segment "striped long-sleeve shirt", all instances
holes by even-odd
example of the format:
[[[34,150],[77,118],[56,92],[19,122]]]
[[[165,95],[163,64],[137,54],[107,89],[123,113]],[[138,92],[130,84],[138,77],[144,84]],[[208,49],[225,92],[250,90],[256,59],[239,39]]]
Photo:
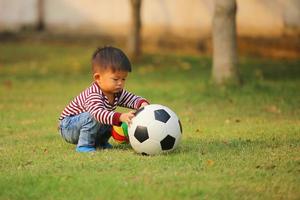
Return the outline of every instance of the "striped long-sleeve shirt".
[[[77,115],[84,112],[88,112],[98,121],[103,124],[120,125],[120,120],[119,120],[121,113],[113,111],[119,106],[134,109],[138,109],[143,102],[147,102],[147,100],[141,97],[135,95],[125,90],[123,90],[115,95],[115,98],[113,104],[110,104],[107,98],[96,82],[95,81],[92,85],[82,92],[69,103],[65,108],[61,114],[59,119],[61,120],[68,116],[72,116]]]

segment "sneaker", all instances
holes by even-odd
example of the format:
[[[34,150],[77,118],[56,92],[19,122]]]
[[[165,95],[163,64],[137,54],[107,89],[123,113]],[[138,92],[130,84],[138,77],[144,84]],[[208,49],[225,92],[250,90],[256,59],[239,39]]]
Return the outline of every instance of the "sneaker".
[[[81,147],[77,147],[76,150],[78,152],[92,152],[96,151],[96,148],[95,147],[87,146],[79,146]]]

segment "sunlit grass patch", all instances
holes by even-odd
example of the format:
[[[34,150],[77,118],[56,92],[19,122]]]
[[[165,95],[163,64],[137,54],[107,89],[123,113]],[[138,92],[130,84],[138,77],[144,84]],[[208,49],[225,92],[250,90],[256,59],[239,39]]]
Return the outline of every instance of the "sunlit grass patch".
[[[300,184],[299,178],[300,162],[299,154],[300,126],[299,90],[300,80],[299,61],[293,61],[241,58],[240,68],[245,84],[241,87],[216,88],[210,81],[210,58],[198,56],[163,54],[146,54],[142,60],[133,64],[133,71],[127,82],[127,89],[150,100],[150,102],[166,105],[175,111],[180,118],[183,126],[183,138],[179,148],[170,154],[154,156],[142,156],[137,154],[128,146],[119,145],[113,142],[115,148],[110,151],[98,151],[92,154],[79,154],[75,152],[75,147],[63,141],[56,129],[58,118],[62,110],[71,99],[91,83],[89,60],[94,48],[90,45],[64,45],[36,43],[31,44],[25,43],[6,43],[0,46],[0,199],[187,199],[299,199],[300,195],[298,188]]]

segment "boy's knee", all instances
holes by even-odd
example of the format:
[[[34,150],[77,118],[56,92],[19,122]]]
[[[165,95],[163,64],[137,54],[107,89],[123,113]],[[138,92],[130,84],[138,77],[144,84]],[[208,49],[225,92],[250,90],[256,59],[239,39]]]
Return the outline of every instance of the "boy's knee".
[[[93,127],[100,127],[100,126],[99,122],[89,113],[87,112],[85,113],[84,113],[82,117],[84,118],[84,125],[87,125]]]

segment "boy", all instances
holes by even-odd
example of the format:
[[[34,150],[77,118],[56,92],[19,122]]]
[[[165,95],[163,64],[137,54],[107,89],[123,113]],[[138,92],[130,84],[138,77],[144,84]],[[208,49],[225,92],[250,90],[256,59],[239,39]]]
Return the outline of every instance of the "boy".
[[[59,119],[61,136],[69,143],[77,144],[76,151],[79,152],[90,152],[95,151],[97,147],[105,149],[113,147],[108,142],[111,135],[111,129],[112,125],[116,125],[120,126],[122,122],[129,124],[134,116],[134,110],[126,113],[119,113],[114,111],[118,105],[136,110],[143,106],[148,105],[148,101],[125,90],[124,89],[125,82],[128,74],[131,70],[131,64],[128,58],[120,49],[112,47],[105,47],[103,48],[98,48],[94,53],[92,57],[92,71],[94,81],[92,85],[78,95],[63,111]]]

